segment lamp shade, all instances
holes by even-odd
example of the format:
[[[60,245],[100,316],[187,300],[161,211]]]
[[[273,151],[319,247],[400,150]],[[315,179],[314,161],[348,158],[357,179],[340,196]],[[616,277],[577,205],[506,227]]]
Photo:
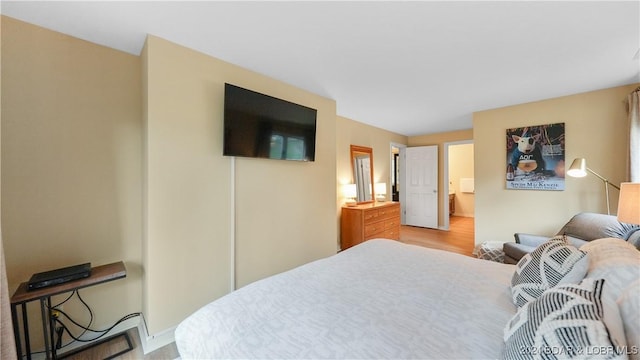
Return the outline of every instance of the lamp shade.
[[[355,184],[344,184],[342,188],[343,195],[345,198],[352,199],[356,198],[357,194],[357,189]]]
[[[375,183],[374,187],[375,193],[377,196],[380,195],[386,195],[387,191],[387,188],[386,183]]]
[[[629,182],[620,184],[620,192],[617,217],[619,222],[634,224],[640,224],[640,183],[632,183]]]
[[[587,171],[586,160],[583,158],[575,158],[572,163],[567,172],[565,173],[569,176],[574,177],[584,177],[587,175]]]

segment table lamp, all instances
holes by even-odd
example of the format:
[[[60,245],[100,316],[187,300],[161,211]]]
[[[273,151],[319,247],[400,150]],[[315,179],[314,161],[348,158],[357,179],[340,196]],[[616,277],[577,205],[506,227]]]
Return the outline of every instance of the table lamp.
[[[624,182],[626,183],[621,183],[617,217],[620,222],[632,224],[640,224],[640,183],[636,183]]]
[[[356,184],[344,184],[342,187],[343,197],[347,199],[346,205],[350,206],[354,206],[357,204],[356,199],[357,195],[357,191]]]
[[[380,202],[384,202],[386,198],[387,191],[387,187],[386,183],[375,183],[374,188],[376,199],[376,201]]]

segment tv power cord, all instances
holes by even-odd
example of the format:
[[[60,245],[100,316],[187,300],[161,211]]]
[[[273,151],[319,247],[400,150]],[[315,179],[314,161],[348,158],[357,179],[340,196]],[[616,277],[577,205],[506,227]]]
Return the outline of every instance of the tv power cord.
[[[96,330],[91,328],[94,317],[93,312],[90,307],[82,298],[78,290],[74,290],[65,300],[49,308],[51,318],[55,324],[60,325],[55,327],[55,333],[57,337],[55,344],[55,349],[61,349],[75,342],[92,342],[101,338],[118,325],[123,322],[137,316],[141,316],[140,312],[133,313],[126,315],[117,321],[111,326],[102,330]],[[81,303],[82,303],[89,313],[90,317],[88,325],[83,325],[76,321],[58,307],[70,300],[75,294]],[[83,329],[82,333],[76,336],[69,329],[61,320],[61,316],[63,316],[76,326]],[[90,339],[82,339],[81,337],[88,332],[100,334]],[[62,344],[64,332],[66,332],[70,336],[72,340],[66,344]]]

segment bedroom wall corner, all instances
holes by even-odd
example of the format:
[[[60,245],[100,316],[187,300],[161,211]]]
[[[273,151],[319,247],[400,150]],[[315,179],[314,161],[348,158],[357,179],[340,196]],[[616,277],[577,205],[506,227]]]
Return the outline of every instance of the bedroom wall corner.
[[[229,291],[230,264],[229,256],[215,256],[219,254],[229,255],[229,183],[229,160],[216,154],[216,149],[222,149],[221,137],[216,136],[221,130],[221,124],[217,120],[217,110],[222,104],[222,88],[216,85],[219,81],[215,64],[210,64],[206,56],[185,50],[155,36],[148,36],[143,53],[145,66],[144,103],[144,201],[143,210],[145,286],[144,309],[148,334],[152,336],[172,327],[199,307]],[[175,296],[179,296],[180,301],[175,301]]]
[[[123,316],[141,310],[142,294],[140,191],[141,187],[140,58],[136,56],[72,37],[2,15],[2,121],[1,198],[2,234],[10,292],[36,272],[87,262],[95,266],[122,260],[127,268],[127,278],[82,290],[82,298],[93,308],[95,328],[107,328]],[[43,336],[37,336],[42,326],[37,306],[29,306],[32,349],[38,351],[43,344]],[[77,299],[65,304],[65,311],[77,319],[85,319],[86,309]]]
[[[408,137],[369,125],[341,116],[336,116],[336,126],[337,137],[336,140],[337,164],[338,196],[341,197],[340,186],[353,181],[353,171],[351,168],[350,149],[350,145],[357,145],[369,147],[373,148],[374,166],[374,183],[383,182],[387,184],[387,198],[390,199],[391,152],[390,147],[390,143],[407,144]],[[340,208],[345,199],[341,199]]]
[[[475,154],[476,219],[475,224],[476,243],[487,241],[513,241],[513,233],[521,232],[552,236],[574,215],[579,212],[606,213],[605,195],[602,181],[591,174],[584,178],[565,177],[565,191],[506,190],[505,181],[506,145],[505,135],[506,129],[534,125],[540,125],[564,122],[566,137],[565,160],[567,168],[576,157],[585,157],[590,168],[608,178],[612,183],[617,184],[624,180],[625,174],[626,145],[624,140],[628,135],[628,128],[625,98],[638,84],[600,90],[474,113],[473,117]],[[610,187],[612,213],[615,213],[619,192]]]
[[[369,147],[373,148],[374,168],[374,182],[383,182],[387,184],[387,200],[391,200],[391,186],[390,182],[391,170],[391,152],[390,147],[391,143],[403,144],[407,144],[408,137],[366,124],[341,116],[336,116],[336,134],[337,181],[336,185],[338,198],[337,211],[337,220],[339,225],[342,204],[346,201],[342,196],[341,188],[343,184],[353,183],[353,171],[351,167],[350,150],[350,145],[357,145]]]
[[[141,339],[146,338],[148,331],[146,321],[144,320],[145,314],[150,313],[149,304],[149,275],[146,269],[149,262],[148,210],[148,138],[147,134],[148,122],[148,44],[148,38],[146,38],[140,55],[141,67],[141,99],[142,103],[141,110],[142,129],[141,146],[142,161],[141,166],[141,174],[142,178],[141,191],[141,214],[142,218],[141,225],[141,258],[143,271],[142,272],[142,320],[138,328],[145,331],[138,331]]]
[[[145,193],[145,315],[150,335],[156,334],[174,326],[198,308],[228,293],[231,289],[335,253],[337,230],[334,214],[336,194],[335,101],[318,96],[265,76],[153,36],[148,36],[145,51],[146,62]],[[259,159],[235,158],[235,182],[231,184],[232,158],[222,156],[224,87],[226,82],[318,109],[316,161],[307,163]],[[231,214],[232,205],[230,191],[235,188],[235,213]],[[235,284],[230,284],[231,271],[235,271]],[[229,257],[234,243],[235,259]],[[177,293],[181,299],[178,303],[174,298]]]

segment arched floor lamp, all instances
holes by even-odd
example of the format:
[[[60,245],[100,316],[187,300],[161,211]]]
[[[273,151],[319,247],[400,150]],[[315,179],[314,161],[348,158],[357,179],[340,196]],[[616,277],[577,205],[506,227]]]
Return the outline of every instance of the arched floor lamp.
[[[595,172],[586,166],[586,159],[582,158],[576,158],[572,163],[569,169],[566,174],[572,177],[584,177],[587,175],[587,171],[591,173],[603,181],[606,195],[607,214],[610,215],[609,187],[609,185],[619,190],[621,189],[614,184],[610,183],[607,179]]]

